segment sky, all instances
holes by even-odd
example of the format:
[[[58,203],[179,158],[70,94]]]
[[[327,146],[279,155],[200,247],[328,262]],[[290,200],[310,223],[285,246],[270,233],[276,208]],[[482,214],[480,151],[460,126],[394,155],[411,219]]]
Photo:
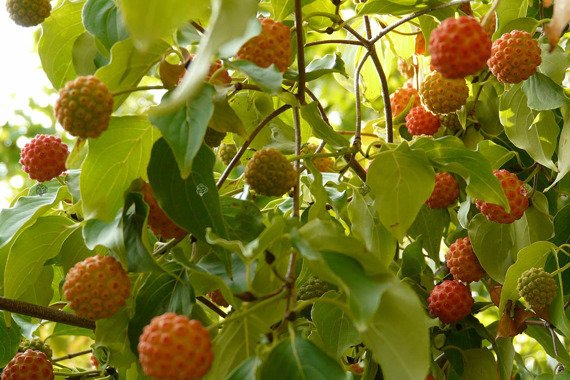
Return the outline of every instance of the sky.
[[[30,98],[34,98],[39,104],[46,104],[52,100],[44,93],[43,88],[52,86],[41,68],[39,56],[34,51],[34,34],[38,31],[39,27],[24,28],[17,25],[11,20],[3,3],[0,7],[0,52],[2,52],[2,59],[0,63],[0,128],[14,117],[14,110],[26,108]],[[23,186],[23,178],[16,176],[11,179],[11,183],[0,180],[0,209],[7,207],[14,194],[14,189]]]

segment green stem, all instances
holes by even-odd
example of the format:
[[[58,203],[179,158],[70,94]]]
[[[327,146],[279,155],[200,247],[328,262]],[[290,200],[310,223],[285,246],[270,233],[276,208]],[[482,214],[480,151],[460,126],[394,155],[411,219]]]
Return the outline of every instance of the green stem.
[[[89,349],[87,350],[65,355],[61,357],[55,358],[51,360],[53,364],[54,363],[60,361],[66,360],[80,356],[81,356],[92,353],[92,351],[93,350]]]
[[[567,264],[560,268],[550,273],[550,276],[554,276],[561,272],[562,272],[567,269],[570,268],[570,263],[567,263]]]

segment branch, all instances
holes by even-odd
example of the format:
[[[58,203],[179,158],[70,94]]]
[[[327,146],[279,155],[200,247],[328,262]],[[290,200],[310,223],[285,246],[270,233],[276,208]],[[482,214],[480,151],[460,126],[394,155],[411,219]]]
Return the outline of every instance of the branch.
[[[295,154],[297,157],[294,162],[294,168],[296,175],[296,180],[295,185],[293,189],[293,218],[298,218],[300,210],[300,188],[299,179],[300,165],[300,161],[299,157],[301,149],[301,124],[299,108],[294,106],[293,110],[293,114],[295,134]]]
[[[227,314],[216,305],[212,302],[206,298],[202,296],[199,296],[195,298],[217,314],[223,318],[227,318]]]
[[[70,359],[80,356],[92,353],[92,351],[93,350],[90,349],[86,350],[66,355],[52,359],[52,363]]]
[[[302,5],[301,0],[295,0],[295,28],[297,43],[297,54],[298,74],[299,74],[298,81],[298,88],[297,97],[301,104],[305,104],[305,90],[306,84],[305,61],[304,50],[303,37],[303,32]]]
[[[231,171],[237,164],[254,139],[257,135],[269,122],[282,113],[292,107],[289,105],[284,105],[270,113],[267,117],[264,118],[256,128],[249,136],[237,153],[230,162],[222,174],[220,178],[217,183],[217,187],[219,190],[229,175]]]
[[[325,44],[341,44],[356,45],[363,46],[363,43],[359,41],[350,40],[336,39],[333,39],[329,40],[323,40],[311,42],[305,44],[305,47],[307,47]]]
[[[15,313],[65,324],[73,326],[95,330],[95,321],[77,316],[73,314],[56,309],[37,305],[22,301],[4,298],[5,297],[0,297],[0,310],[2,310]]]
[[[382,92],[384,104],[384,108],[386,128],[386,138],[388,143],[393,143],[393,123],[391,107],[389,95],[389,90],[386,76],[381,64],[380,60],[374,47],[371,48],[370,55],[380,78],[382,87]]]

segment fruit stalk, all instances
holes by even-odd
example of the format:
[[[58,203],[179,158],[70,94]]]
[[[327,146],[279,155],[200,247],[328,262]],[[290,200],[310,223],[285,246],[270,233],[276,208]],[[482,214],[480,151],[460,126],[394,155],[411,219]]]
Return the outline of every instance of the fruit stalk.
[[[2,310],[15,313],[65,324],[78,327],[86,328],[91,330],[95,330],[95,322],[89,319],[83,318],[77,316],[60,310],[28,303],[27,302],[0,297],[0,310]]]

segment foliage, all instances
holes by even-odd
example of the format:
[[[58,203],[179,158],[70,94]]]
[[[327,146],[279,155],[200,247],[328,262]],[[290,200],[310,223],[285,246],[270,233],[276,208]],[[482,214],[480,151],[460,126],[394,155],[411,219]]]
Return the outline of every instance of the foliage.
[[[563,379],[570,376],[568,346],[570,335],[570,160],[569,41],[560,24],[568,15],[568,7],[518,0],[485,1],[291,0],[214,0],[210,2],[107,0],[59,0],[42,26],[37,50],[44,70],[56,91],[78,76],[95,75],[114,94],[114,109],[108,129],[98,138],[73,139],[57,126],[50,107],[39,109],[50,117],[53,132],[71,145],[66,174],[41,184],[28,181],[29,187],[13,198],[12,207],[0,211],[0,298],[7,311],[0,323],[0,368],[6,365],[18,351],[19,339],[34,335],[88,337],[100,367],[83,375],[145,379],[136,348],[143,329],[156,316],[170,311],[201,321],[212,337],[213,364],[205,379],[425,379],[429,374],[438,379],[518,378]],[[430,69],[429,50],[424,54],[431,33],[443,19],[465,14],[480,20],[490,19],[497,12],[492,41],[515,28],[530,32],[541,48],[542,63],[531,77],[518,84],[501,84],[487,68],[466,78],[470,95],[457,114],[458,124],[441,128],[434,136],[410,136],[404,120],[414,101],[399,115],[391,115],[389,94],[404,86],[419,87]],[[94,322],[81,319],[52,322],[18,314],[17,301],[26,301],[42,316],[48,306],[68,304],[61,289],[67,272],[78,262],[94,254],[113,255],[128,271],[133,290],[125,306],[112,317]],[[428,313],[427,298],[435,285],[451,277],[444,260],[449,244],[468,236],[486,277],[468,285],[476,300],[470,315],[457,323],[445,324]],[[291,27],[291,64],[285,72],[233,58],[245,41],[260,33],[260,14]],[[283,152],[299,174],[294,187],[282,197],[257,195],[245,181],[244,170],[254,152],[268,146]],[[475,199],[509,208],[508,198],[492,171],[501,167],[523,179],[530,205],[521,218],[510,224],[492,223],[475,206]],[[557,295],[547,309],[531,310],[517,292],[519,275],[532,267],[545,268],[557,282]],[[171,220],[189,233],[182,239],[163,240],[147,227],[149,208],[141,193],[141,181],[149,182],[158,203]],[[425,204],[435,187],[435,172],[449,172],[459,181],[460,199],[444,209],[431,209]],[[237,156],[224,164],[208,136],[223,134],[223,143],[237,145]],[[317,277],[329,285],[314,298],[297,299],[298,290]],[[513,339],[533,339],[543,360],[528,361]],[[0,152],[11,174],[17,169],[18,152],[13,146]],[[41,132],[31,124],[28,130],[2,128],[12,139]],[[217,307],[207,294],[218,289],[230,306]],[[56,375],[80,375],[85,369],[57,366]],[[398,63],[413,67],[413,76],[398,72]],[[231,84],[221,81],[225,69],[231,76]],[[74,312],[67,308],[54,314],[64,316]],[[550,17],[557,23],[545,28]]]

